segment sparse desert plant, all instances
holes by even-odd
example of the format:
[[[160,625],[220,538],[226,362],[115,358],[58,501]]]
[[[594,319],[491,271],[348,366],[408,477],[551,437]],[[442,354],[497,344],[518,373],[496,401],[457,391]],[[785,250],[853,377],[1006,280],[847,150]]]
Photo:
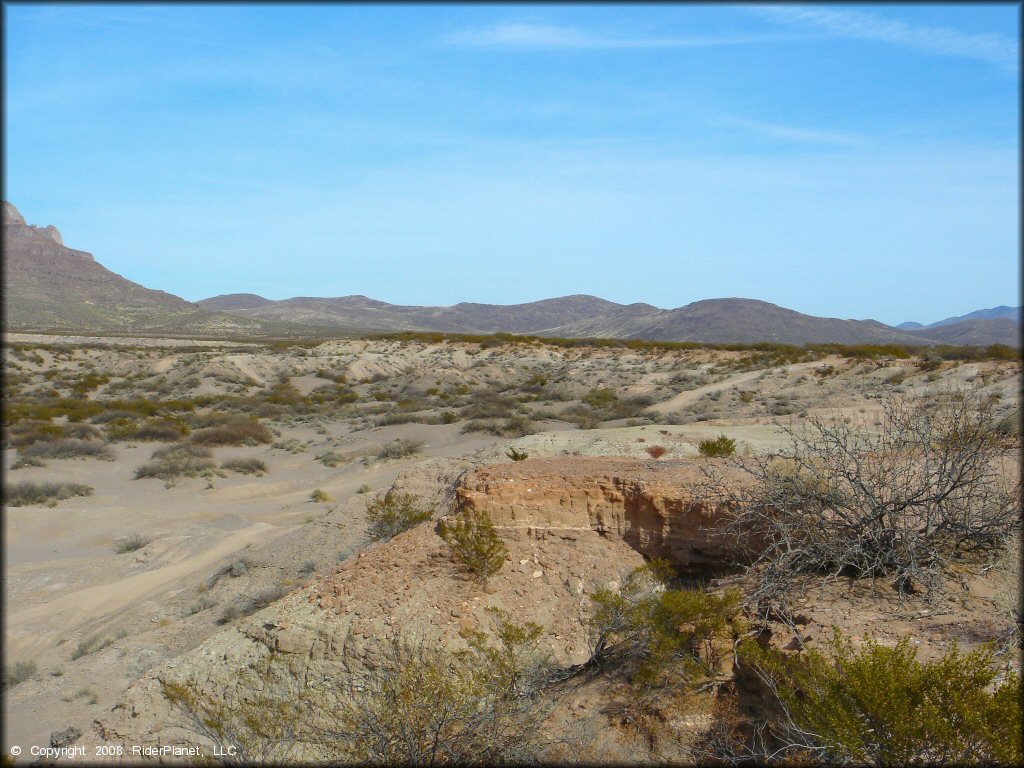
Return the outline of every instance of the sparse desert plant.
[[[364,483],[357,488],[356,493],[359,494],[363,494],[371,492],[374,489],[368,484]]]
[[[348,459],[347,455],[337,451],[329,450],[315,457],[327,467],[335,468],[346,462]]]
[[[193,434],[191,438],[192,443],[199,445],[247,445],[268,444],[272,442],[273,436],[267,427],[255,420],[242,418],[232,420],[226,423],[201,430]]]
[[[525,460],[529,457],[528,453],[519,451],[513,447],[510,447],[505,455],[514,462],[520,462]]]
[[[646,452],[654,459],[658,459],[670,451],[669,449],[661,445],[651,445],[646,448]]]
[[[118,640],[127,636],[126,631],[120,630],[115,636],[98,634],[82,640],[71,654],[71,659],[76,660],[86,655],[90,655],[106,648]]]
[[[247,458],[238,458],[226,460],[221,463],[221,468],[230,471],[240,474],[260,476],[268,472],[265,462],[259,459],[252,457]]]
[[[378,451],[376,455],[377,459],[392,459],[403,458],[414,455],[420,451],[424,445],[423,441],[407,439],[408,438],[397,438],[385,444]]]
[[[455,423],[459,421],[459,415],[455,412],[446,410],[441,413],[440,420],[442,424],[451,424]]]
[[[130,420],[111,421],[106,428],[107,437],[112,441],[178,442],[189,434],[190,430],[187,424],[182,420],[162,419],[150,419],[142,423],[138,423]]]
[[[173,445],[153,451],[150,462],[136,469],[134,479],[159,478],[171,483],[182,477],[197,477],[207,471],[215,468],[216,464],[209,449],[194,445]]]
[[[497,532],[487,512],[471,507],[450,519],[444,518],[439,521],[437,530],[442,539],[448,544],[456,561],[461,565],[477,580],[484,581],[498,572],[504,564],[507,549]]]
[[[44,461],[38,457],[19,455],[15,461],[11,465],[11,470],[34,467],[45,467],[46,465]]]
[[[790,657],[746,639],[739,644],[740,662],[751,667],[779,701],[784,716],[773,724],[774,735],[783,746],[778,756],[808,757],[816,762],[873,765],[1010,765],[1024,762],[1021,727],[1022,713],[1020,676],[1015,672],[1008,673],[997,685],[991,650],[979,650],[963,654],[955,646],[937,661],[919,662],[907,637],[892,648],[870,641],[859,651],[837,632],[831,641],[830,658],[815,649]]]
[[[116,539],[114,543],[114,549],[117,554],[123,554],[135,551],[141,549],[151,543],[153,537],[140,533],[132,533]]]
[[[237,618],[248,616],[268,606],[285,596],[288,592],[286,585],[279,583],[250,596],[246,596],[234,604],[225,607],[217,621],[218,624],[225,624]]]
[[[698,445],[698,451],[702,456],[711,457],[727,457],[735,454],[736,446],[736,441],[722,434],[717,437],[712,439],[710,438],[700,441]]]
[[[293,438],[275,441],[272,446],[273,448],[290,452],[295,454],[304,453],[308,450],[306,445],[297,439]]]
[[[415,495],[407,493],[397,493],[393,489],[382,495],[366,501],[366,518],[368,525],[367,533],[372,540],[379,541],[387,540],[412,527],[431,518],[435,510],[433,506],[422,503]]]
[[[972,390],[955,390],[920,401],[891,395],[883,399],[883,419],[874,432],[858,431],[846,423],[830,423],[812,416],[806,429],[786,428],[792,443],[784,458],[761,456],[735,462],[736,469],[749,475],[750,483],[727,482],[707,467],[715,502],[730,510],[728,529],[749,545],[748,555],[757,567],[759,585],[752,597],[776,605],[783,605],[793,580],[799,573],[845,574],[868,577],[891,577],[900,592],[935,588],[951,556],[967,557],[997,548],[1020,524],[1021,494],[1020,478],[1007,470],[1014,449],[1000,436],[991,403]]]
[[[10,664],[5,664],[3,675],[3,686],[6,688],[12,687],[26,681],[34,675],[37,671],[37,664],[33,661],[17,661]]]
[[[60,501],[79,496],[90,496],[93,492],[93,488],[84,484],[61,482],[44,482],[23,481],[4,486],[4,501],[7,505],[15,507],[45,504],[52,506]]]
[[[42,442],[36,442],[21,449],[20,453],[22,457],[45,459],[96,458],[109,461],[114,459],[113,453],[107,445],[94,441],[69,438],[62,438],[57,440]]]
[[[313,490],[310,494],[309,498],[311,502],[318,503],[328,503],[333,501],[333,497],[328,493],[319,488]]]

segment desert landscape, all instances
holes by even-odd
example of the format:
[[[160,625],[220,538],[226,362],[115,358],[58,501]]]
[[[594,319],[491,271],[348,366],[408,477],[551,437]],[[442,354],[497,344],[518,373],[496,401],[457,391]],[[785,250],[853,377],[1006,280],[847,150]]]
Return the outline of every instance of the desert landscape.
[[[18,744],[104,746],[201,744],[208,751],[229,745],[197,732],[166,692],[185,683],[230,709],[253,695],[244,675],[272,659],[288,672],[262,693],[277,697],[323,680],[359,680],[383,670],[399,638],[450,652],[466,651],[468,632],[494,637],[494,608],[509,622],[538,625],[537,646],[561,673],[545,688],[540,759],[555,762],[693,761],[706,756],[725,701],[735,703],[739,723],[758,723],[772,698],[732,653],[716,653],[714,670],[690,676],[693,684],[639,683],[626,662],[596,664],[593,613],[600,590],[621,590],[635,568],[663,558],[681,583],[715,596],[739,589],[736,631],[788,654],[826,647],[835,629],[860,645],[868,637],[888,647],[907,637],[922,661],[938,660],[956,644],[964,652],[991,647],[1001,676],[1019,669],[1018,556],[1013,537],[943,572],[935,591],[899,593],[891,579],[813,576],[761,616],[739,541],[716,528],[716,515],[700,505],[710,468],[735,473],[744,462],[785,451],[811,420],[877,434],[891,397],[910,402],[960,392],[992,405],[991,422],[1013,452],[1018,444],[1020,363],[976,353],[974,360],[814,353],[780,349],[738,350],[547,344],[535,341],[370,339],[222,342],[162,338],[44,337],[12,333],[5,338],[5,643],[8,669],[31,670],[5,691],[5,751]],[[498,570],[481,581],[467,576],[440,534],[439,522],[476,511],[487,515],[505,548]],[[394,538],[371,538],[370,502],[407,495],[426,515]],[[317,756],[301,739],[287,747],[292,761]],[[707,444],[725,440],[733,459],[714,458]]]

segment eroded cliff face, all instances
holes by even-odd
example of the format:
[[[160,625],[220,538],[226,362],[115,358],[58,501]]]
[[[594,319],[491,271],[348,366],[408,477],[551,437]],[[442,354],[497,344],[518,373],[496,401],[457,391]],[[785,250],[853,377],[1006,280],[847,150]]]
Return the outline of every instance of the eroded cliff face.
[[[706,575],[728,570],[741,555],[737,540],[721,533],[720,524],[724,510],[700,500],[705,478],[697,461],[644,461],[590,457],[529,460],[484,468],[467,475],[455,490],[459,507],[485,510],[501,531],[511,535],[594,531],[609,539],[621,540],[646,557],[667,559],[682,573]],[[739,483],[744,481],[742,474],[719,465],[716,469]]]

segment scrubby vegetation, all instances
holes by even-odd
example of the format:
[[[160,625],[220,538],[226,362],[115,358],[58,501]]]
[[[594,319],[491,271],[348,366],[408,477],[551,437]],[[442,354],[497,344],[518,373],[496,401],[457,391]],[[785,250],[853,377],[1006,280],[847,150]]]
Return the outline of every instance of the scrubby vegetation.
[[[253,419],[234,419],[226,423],[200,430],[192,435],[191,440],[194,444],[215,446],[220,445],[254,445],[271,443],[273,439],[272,433],[263,425]]]
[[[379,541],[387,540],[412,527],[431,518],[436,508],[422,503],[416,496],[406,493],[398,493],[390,489],[387,493],[366,501],[367,534],[372,540]]]
[[[41,504],[54,505],[58,502],[78,496],[90,496],[93,492],[93,488],[83,484],[63,482],[41,482],[23,481],[4,486],[4,503],[13,507],[27,506]]]
[[[194,445],[173,445],[153,451],[150,462],[136,469],[134,479],[157,478],[173,483],[183,477],[198,477],[217,468],[209,449]]]
[[[141,549],[151,543],[152,537],[145,534],[137,533],[133,533],[115,540],[114,549],[117,554],[122,554],[132,552]]]
[[[698,451],[702,456],[713,457],[726,457],[734,455],[736,447],[736,441],[722,434],[715,438],[711,438],[700,441],[698,445]]]
[[[504,564],[507,549],[496,532],[494,525],[487,513],[476,509],[468,509],[450,519],[442,519],[438,525],[438,533],[449,546],[456,561],[477,580],[483,581],[497,573]]]
[[[405,458],[417,454],[422,448],[424,444],[423,441],[415,440],[404,438],[398,438],[381,446],[376,455],[379,460]]]
[[[6,688],[12,687],[26,681],[36,673],[37,669],[37,664],[32,661],[17,661],[9,664],[5,664],[3,675],[3,686]]]
[[[265,462],[259,459],[250,457],[251,458],[238,458],[226,460],[221,463],[221,468],[225,470],[231,471],[239,474],[260,476],[268,472]]]
[[[109,461],[114,459],[113,453],[107,445],[94,441],[69,438],[61,438],[56,440],[35,442],[21,449],[20,454],[21,458],[49,459],[88,458],[97,458]]]
[[[795,576],[804,572],[891,578],[901,592],[933,589],[951,558],[969,556],[998,547],[1020,525],[1021,479],[1009,480],[1004,470],[1017,451],[1000,433],[991,403],[971,390],[956,390],[920,401],[892,396],[883,402],[883,419],[874,433],[861,432],[846,424],[810,418],[806,429],[787,428],[793,445],[783,457],[759,456],[738,465],[754,482],[731,488],[712,473],[715,495],[733,510],[730,529],[750,545],[750,555],[757,566],[760,583],[755,596],[772,604],[783,603]]]
[[[955,647],[935,662],[919,662],[908,638],[903,638],[892,648],[870,641],[858,651],[848,639],[836,634],[827,654],[813,650],[792,656],[765,649],[750,639],[740,644],[740,660],[755,671],[780,704],[781,715],[771,726],[772,736],[778,745],[776,755],[833,764],[890,765],[1010,765],[1023,763],[1021,684],[1019,674],[1010,672],[998,680],[991,651],[981,650],[963,654]]]

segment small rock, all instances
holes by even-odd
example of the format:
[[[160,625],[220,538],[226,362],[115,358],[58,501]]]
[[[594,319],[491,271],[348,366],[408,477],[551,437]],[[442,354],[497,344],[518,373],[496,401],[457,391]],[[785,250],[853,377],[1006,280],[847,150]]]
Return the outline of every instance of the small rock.
[[[532,573],[532,578],[538,578],[544,575],[542,570],[534,570]]]
[[[71,745],[81,737],[82,733],[80,729],[72,725],[62,731],[52,732],[50,739],[50,747],[57,749]]]

